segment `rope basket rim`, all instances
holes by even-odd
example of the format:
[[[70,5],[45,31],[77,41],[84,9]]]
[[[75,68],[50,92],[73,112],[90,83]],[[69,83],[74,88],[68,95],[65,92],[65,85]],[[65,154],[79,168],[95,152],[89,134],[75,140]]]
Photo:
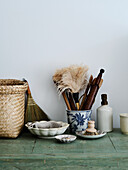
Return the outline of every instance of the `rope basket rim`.
[[[10,94],[23,93],[27,90],[28,86],[28,83],[20,80],[14,79],[0,79],[0,94]]]

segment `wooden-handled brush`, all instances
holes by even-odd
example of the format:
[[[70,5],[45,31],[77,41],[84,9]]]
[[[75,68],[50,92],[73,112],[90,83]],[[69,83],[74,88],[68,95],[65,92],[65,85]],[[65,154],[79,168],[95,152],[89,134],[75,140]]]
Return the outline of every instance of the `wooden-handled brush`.
[[[27,103],[26,107],[25,116],[25,123],[30,122],[44,120],[49,120],[49,118],[45,112],[37,105],[32,97],[31,92],[28,84],[27,96],[27,100],[26,104]],[[23,81],[26,81],[27,82],[24,78]]]

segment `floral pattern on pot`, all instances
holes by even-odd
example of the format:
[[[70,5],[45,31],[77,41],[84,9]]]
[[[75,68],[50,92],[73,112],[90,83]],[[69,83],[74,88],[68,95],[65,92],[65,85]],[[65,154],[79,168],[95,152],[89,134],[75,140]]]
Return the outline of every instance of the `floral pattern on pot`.
[[[77,131],[81,131],[85,130],[88,126],[88,122],[91,118],[92,110],[88,110],[78,111],[80,110],[76,111],[73,111],[67,110],[68,123],[70,124],[70,129],[72,133],[75,133]]]

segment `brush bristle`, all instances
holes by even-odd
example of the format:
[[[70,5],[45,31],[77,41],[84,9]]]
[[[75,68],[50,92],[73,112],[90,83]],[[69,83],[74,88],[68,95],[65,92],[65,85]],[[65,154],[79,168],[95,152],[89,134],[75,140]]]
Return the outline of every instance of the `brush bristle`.
[[[27,106],[25,114],[25,123],[30,122],[44,120],[49,120],[49,119],[45,112],[36,104],[34,100],[30,94],[28,94],[27,105]]]
[[[83,89],[87,86],[88,80],[88,76],[87,72],[88,70],[88,66],[84,66],[72,65],[72,66],[60,69],[56,71],[53,77],[53,80],[57,87],[57,90],[61,93],[65,91],[66,90],[72,93],[76,93]]]

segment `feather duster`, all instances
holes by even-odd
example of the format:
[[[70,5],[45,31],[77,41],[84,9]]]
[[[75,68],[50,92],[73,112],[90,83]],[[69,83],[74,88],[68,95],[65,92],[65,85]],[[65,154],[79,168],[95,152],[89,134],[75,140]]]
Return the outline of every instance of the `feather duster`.
[[[87,86],[88,80],[88,76],[87,72],[88,70],[88,66],[84,66],[72,65],[72,66],[60,69],[56,71],[53,77],[53,80],[57,87],[57,89],[60,94],[64,92],[66,89],[68,92],[75,93],[76,93],[83,89]]]
[[[74,65],[60,69],[56,71],[53,77],[53,80],[57,87],[58,92],[63,95],[65,91],[72,93],[73,93],[73,97],[75,101],[77,108],[78,110],[79,108],[79,103],[78,99],[79,95],[78,93],[85,88],[86,88],[88,81],[88,76],[87,72],[88,70],[88,66],[83,66]]]

